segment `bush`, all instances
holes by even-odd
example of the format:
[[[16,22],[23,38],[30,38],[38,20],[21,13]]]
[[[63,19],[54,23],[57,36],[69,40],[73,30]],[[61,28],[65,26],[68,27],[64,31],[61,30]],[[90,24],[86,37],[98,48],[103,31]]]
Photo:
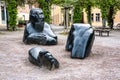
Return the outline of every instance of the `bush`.
[[[21,25],[25,23],[24,20],[20,20],[19,19],[18,24],[22,24]]]
[[[17,7],[16,3],[17,5],[16,0],[12,0],[8,2],[7,3],[8,18],[8,24],[9,26],[8,30],[13,31],[15,30],[17,21],[16,22],[17,16]]]

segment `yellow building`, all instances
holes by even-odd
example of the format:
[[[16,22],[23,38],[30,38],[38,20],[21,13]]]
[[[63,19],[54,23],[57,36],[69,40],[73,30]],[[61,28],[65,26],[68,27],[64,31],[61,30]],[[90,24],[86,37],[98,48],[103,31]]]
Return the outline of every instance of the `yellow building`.
[[[64,21],[63,18],[63,13],[59,12],[61,11],[59,6],[54,5],[53,7],[55,8],[52,8],[52,23],[58,25],[63,21]],[[102,17],[100,9],[96,8],[92,8],[92,17],[91,15],[92,19],[92,26],[93,26],[97,27],[102,26],[102,20],[101,15]],[[114,26],[116,26],[119,22],[120,24],[120,11],[118,11],[115,16],[114,21]],[[83,21],[84,23],[88,23],[87,20],[87,15],[85,11],[83,11]],[[107,24],[106,23],[106,25],[107,25]]]
[[[61,7],[60,7],[56,5],[52,5],[51,8],[51,23],[55,25],[58,25],[62,23],[63,21],[63,15],[61,11]],[[31,8],[34,8],[39,6],[37,4],[32,6],[26,4],[24,7],[20,7],[22,6],[18,7],[18,16],[17,14],[18,18],[18,21],[20,19],[25,20],[29,20],[29,12]]]
[[[52,24],[57,25],[59,25],[63,23],[63,15],[61,9],[62,8],[56,5],[52,5],[51,8],[51,16],[52,22],[51,20]]]
[[[114,26],[115,26],[119,23],[120,25],[120,10],[116,13],[114,21]]]
[[[97,8],[92,8],[92,17],[91,15],[92,19],[92,26],[93,26],[97,27],[102,26],[102,16],[101,18],[102,14],[101,16],[101,10]],[[114,26],[116,26],[119,22],[120,24],[120,11],[118,11],[115,16],[114,21]],[[84,23],[87,23],[87,15],[84,10]]]
[[[57,25],[63,24],[61,25],[63,25],[64,18],[63,14],[63,10],[61,9],[62,8],[56,5],[52,5],[51,8],[51,19],[52,19],[51,23]],[[30,6],[32,5],[26,5],[23,7],[18,7],[18,14],[17,17],[18,15],[18,20],[22,19],[23,20],[29,20],[29,12],[31,8],[38,7],[38,5],[34,4],[36,5]],[[92,26],[102,26],[102,21],[100,9],[96,8],[93,8],[92,11]],[[6,24],[6,7],[4,2],[2,1],[0,1],[0,7],[1,5],[0,10],[0,26],[5,26]],[[120,11],[118,11],[115,16],[114,21],[114,26],[116,26],[119,22],[120,24]],[[84,15],[83,13],[83,22],[86,23],[87,23],[87,13],[86,15],[85,11],[83,11]],[[71,19],[72,21],[72,18]]]
[[[91,15],[92,19],[92,26],[102,26],[102,21],[100,9],[96,8],[93,8],[92,11],[92,15],[91,13],[92,17]],[[83,16],[84,14],[84,18],[82,19],[84,19],[84,23],[88,23],[87,20],[87,15],[85,11],[82,12],[84,12]]]

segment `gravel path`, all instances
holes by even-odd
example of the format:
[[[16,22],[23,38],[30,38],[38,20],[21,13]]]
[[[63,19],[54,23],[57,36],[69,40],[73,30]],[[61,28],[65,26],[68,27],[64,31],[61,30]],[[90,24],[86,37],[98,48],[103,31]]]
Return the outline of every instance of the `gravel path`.
[[[35,44],[30,45],[26,45],[22,42],[23,30],[23,29],[13,32],[10,32],[4,31],[0,33],[0,80],[120,80],[120,32],[116,31],[118,32],[113,31],[111,32],[109,37],[102,37],[96,36],[92,49],[92,52],[89,57],[86,58],[82,60],[80,59],[71,59],[70,56],[70,52],[65,51],[65,45],[67,37],[68,36],[62,35],[61,35],[57,33],[58,39],[58,45],[50,46],[35,45]],[[33,47],[37,47],[35,46],[39,47],[44,48],[52,53],[54,57],[56,57],[60,63],[60,67],[61,68],[50,71],[44,67],[40,68],[39,67],[32,64],[28,61],[28,50]]]

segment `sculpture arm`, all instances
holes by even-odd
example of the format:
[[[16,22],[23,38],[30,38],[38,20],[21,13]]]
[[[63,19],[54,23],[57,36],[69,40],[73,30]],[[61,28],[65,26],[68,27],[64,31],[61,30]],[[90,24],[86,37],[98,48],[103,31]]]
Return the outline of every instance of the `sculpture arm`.
[[[44,33],[51,37],[58,39],[57,38],[57,37],[53,32],[49,24],[45,22],[44,27]]]
[[[23,42],[26,43],[27,42],[27,38],[29,34],[26,27],[25,28],[23,38]]]

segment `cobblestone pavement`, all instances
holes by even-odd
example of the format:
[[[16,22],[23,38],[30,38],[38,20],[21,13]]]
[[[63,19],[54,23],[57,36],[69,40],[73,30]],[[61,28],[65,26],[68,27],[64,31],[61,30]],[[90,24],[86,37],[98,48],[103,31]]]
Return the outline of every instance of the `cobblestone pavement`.
[[[14,32],[4,31],[0,31],[0,80],[120,80],[120,31],[111,31],[110,36],[108,37],[102,37],[96,36],[95,39],[90,56],[82,60],[80,59],[71,59],[70,56],[70,52],[68,52],[65,50],[65,46],[67,37],[67,35],[61,35],[57,33],[59,32],[55,32],[58,37],[58,45],[51,46],[35,45],[36,44],[29,45],[25,45],[22,41],[23,33],[23,29],[21,29],[19,30]],[[33,47],[39,47],[44,48],[52,53],[54,57],[56,57],[60,63],[60,67],[61,68],[50,71],[44,67],[40,68],[30,63],[28,59],[28,50]]]

